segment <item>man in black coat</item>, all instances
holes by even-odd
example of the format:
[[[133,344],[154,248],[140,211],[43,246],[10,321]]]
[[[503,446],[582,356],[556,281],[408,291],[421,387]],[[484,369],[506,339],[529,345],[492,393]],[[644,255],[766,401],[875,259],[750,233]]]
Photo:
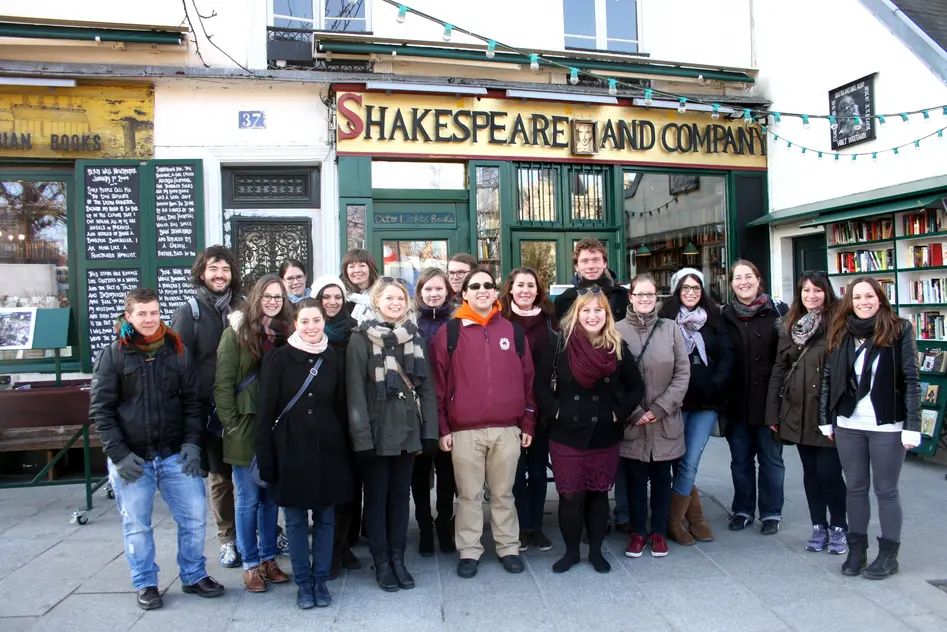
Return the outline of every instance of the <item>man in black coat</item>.
[[[573,279],[573,287],[560,294],[554,301],[557,317],[561,320],[571,307],[578,295],[578,290],[587,287],[599,286],[606,295],[616,322],[625,318],[629,302],[627,290],[615,282],[614,275],[608,268],[607,248],[600,240],[592,238],[584,238],[576,243],[573,255],[573,262],[576,273]]]
[[[200,396],[205,424],[213,405],[212,399],[219,341],[228,324],[229,315],[240,303],[240,282],[236,272],[236,258],[230,249],[220,245],[207,247],[197,258],[192,267],[192,281],[196,289],[195,296],[177,308],[172,317],[171,328],[178,333],[193,359],[197,369]],[[221,547],[219,557],[220,565],[229,568],[241,566],[241,559],[235,543],[235,506],[231,466],[223,461],[223,442],[221,437],[205,430],[203,434],[204,458],[203,469],[209,472],[211,501]]]
[[[225,588],[208,575],[205,568],[206,491],[200,475],[200,447],[203,424],[203,412],[198,394],[197,373],[189,355],[178,335],[161,321],[158,295],[151,289],[135,289],[126,296],[124,313],[116,324],[117,339],[100,350],[94,366],[90,397],[90,414],[108,459],[109,477],[123,523],[125,550],[139,606],[147,610],[161,607],[163,603],[158,588],[158,567],[155,563],[155,545],[151,522],[155,491],[160,492],[178,526],[178,560],[183,591],[206,597],[219,597]]]

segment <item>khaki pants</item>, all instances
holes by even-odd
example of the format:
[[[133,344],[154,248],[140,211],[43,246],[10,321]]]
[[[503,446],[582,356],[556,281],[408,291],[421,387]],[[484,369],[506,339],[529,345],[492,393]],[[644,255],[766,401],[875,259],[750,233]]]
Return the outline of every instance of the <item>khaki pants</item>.
[[[234,489],[231,476],[225,476],[220,474],[210,473],[208,477],[212,507],[218,532],[218,537],[221,545],[235,541],[236,536],[235,525],[235,512]]]
[[[455,535],[456,545],[461,559],[479,559],[483,553],[481,538],[483,530],[483,485],[486,480],[491,492],[490,509],[491,526],[498,556],[519,555],[519,525],[512,491],[521,448],[521,430],[516,427],[503,427],[452,432],[453,447],[451,452],[458,497],[458,507],[455,519]]]

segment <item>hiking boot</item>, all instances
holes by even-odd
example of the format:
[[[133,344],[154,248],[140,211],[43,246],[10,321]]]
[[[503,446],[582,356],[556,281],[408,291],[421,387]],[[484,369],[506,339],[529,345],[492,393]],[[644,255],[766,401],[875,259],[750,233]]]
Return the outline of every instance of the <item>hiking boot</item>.
[[[685,514],[691,502],[691,496],[683,496],[672,492],[670,509],[668,521],[668,538],[680,545],[685,546],[691,546],[696,544],[696,540],[683,524]]]
[[[549,538],[544,533],[541,529],[539,529],[531,532],[532,541],[535,544],[539,551],[549,551],[553,548],[553,544]]]
[[[900,543],[886,538],[878,537],[879,551],[877,556],[873,562],[862,572],[862,576],[868,579],[877,580],[885,579],[891,575],[895,574],[899,571],[898,556]]]
[[[398,586],[402,589],[413,589],[415,586],[415,580],[405,567],[404,560],[405,549],[392,549],[390,555],[391,565],[392,571],[395,575]]]
[[[652,534],[649,538],[649,546],[651,550],[651,555],[658,558],[667,556],[669,551],[666,539],[663,535],[657,534]]]
[[[779,520],[772,519],[768,519],[763,521],[761,531],[762,535],[775,535],[779,530]]]
[[[690,497],[690,501],[685,514],[685,518],[688,524],[688,528],[692,536],[699,542],[711,542],[715,540],[711,529],[709,525],[705,520],[703,515],[698,488],[692,487]]]
[[[825,526],[819,525],[813,525],[812,530],[812,534],[806,545],[806,550],[812,552],[821,552],[829,543],[829,534]]]
[[[267,592],[267,587],[264,574],[260,565],[252,568],[244,570],[244,581],[247,591],[255,593]]]
[[[828,550],[830,554],[841,555],[847,553],[848,549],[847,538],[845,530],[839,527],[833,527],[829,535]]]
[[[646,542],[644,537],[638,534],[632,534],[630,536],[629,541],[626,547],[625,553],[625,557],[638,558],[642,555]]]
[[[849,549],[847,558],[841,568],[842,574],[846,576],[856,576],[862,573],[867,564],[867,550],[868,546],[867,535],[849,532],[847,535],[847,540]]]
[[[236,542],[231,542],[220,545],[219,562],[222,567],[229,568],[235,568],[241,566],[242,562],[241,557],[236,547]]]
[[[264,578],[272,583],[285,583],[290,581],[290,577],[285,572],[281,570],[275,558],[261,563],[260,567],[262,571]]]

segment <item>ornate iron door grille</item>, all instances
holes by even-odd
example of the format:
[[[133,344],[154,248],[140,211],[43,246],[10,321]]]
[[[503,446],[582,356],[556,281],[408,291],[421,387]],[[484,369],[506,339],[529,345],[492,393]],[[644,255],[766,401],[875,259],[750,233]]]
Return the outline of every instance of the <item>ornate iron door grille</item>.
[[[240,277],[246,293],[258,279],[267,274],[277,274],[280,263],[288,258],[297,259],[306,265],[310,280],[312,277],[311,220],[303,218],[262,218],[233,216],[232,221],[233,242]]]

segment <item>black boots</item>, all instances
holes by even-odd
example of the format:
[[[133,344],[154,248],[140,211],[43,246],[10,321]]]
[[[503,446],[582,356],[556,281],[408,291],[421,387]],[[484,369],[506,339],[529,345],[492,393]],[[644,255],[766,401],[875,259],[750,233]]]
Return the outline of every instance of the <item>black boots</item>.
[[[413,589],[415,586],[415,581],[404,565],[404,557],[405,551],[402,547],[401,549],[392,549],[390,557],[391,561],[391,568],[396,579],[397,585],[402,589]]]
[[[447,554],[456,552],[454,533],[455,533],[454,520],[452,519],[442,521],[439,519],[435,521],[435,527],[441,552]]]
[[[429,522],[428,524],[423,525],[419,525],[419,554],[423,557],[430,557],[434,555],[434,531],[433,524]]]
[[[867,556],[868,542],[867,535],[850,532],[847,535],[849,549],[847,558],[843,564],[841,569],[844,576],[856,576],[862,573],[867,564]]]
[[[387,592],[395,592],[399,590],[399,583],[392,569],[392,565],[387,556],[381,556],[373,555],[373,559],[376,581],[381,589]]]
[[[878,580],[884,579],[898,572],[898,556],[900,543],[889,539],[878,537],[879,551],[877,556],[873,562],[863,571],[862,575],[867,579]]]

